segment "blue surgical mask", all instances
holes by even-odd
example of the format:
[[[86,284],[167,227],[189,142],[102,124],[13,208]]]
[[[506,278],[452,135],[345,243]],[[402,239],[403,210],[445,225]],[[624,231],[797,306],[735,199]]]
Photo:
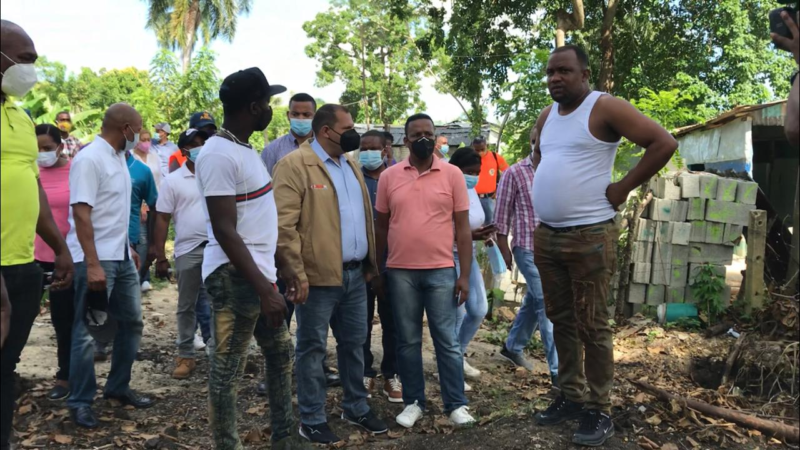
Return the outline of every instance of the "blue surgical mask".
[[[384,163],[384,159],[381,154],[382,152],[379,150],[361,150],[359,156],[359,161],[363,167],[364,167],[368,170],[376,170]]]
[[[478,184],[479,176],[475,175],[472,175],[464,174],[464,179],[465,177],[467,189],[472,189]]]
[[[199,154],[203,147],[202,146],[190,149],[188,159],[194,163],[199,155]]]
[[[296,135],[301,136],[307,136],[311,131],[312,123],[312,119],[299,119],[291,118],[290,121],[290,128]]]
[[[446,156],[449,150],[449,145],[445,144],[440,147],[440,153],[445,156]]]

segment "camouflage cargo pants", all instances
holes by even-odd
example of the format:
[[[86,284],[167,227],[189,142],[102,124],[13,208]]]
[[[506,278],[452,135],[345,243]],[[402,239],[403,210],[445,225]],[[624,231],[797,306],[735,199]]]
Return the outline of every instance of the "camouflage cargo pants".
[[[587,408],[610,412],[611,405],[609,395],[612,386],[614,371],[612,330],[608,322],[607,302],[610,294],[610,280],[617,266],[616,253],[620,227],[614,223],[605,223],[570,231],[556,231],[540,225],[535,231],[534,258],[542,280],[547,315],[553,324],[553,331],[559,362],[559,383],[566,398],[575,402],[586,403]]]
[[[239,450],[243,449],[237,430],[237,385],[245,366],[250,339],[255,336],[266,360],[269,403],[273,443],[290,436],[294,428],[291,387],[294,352],[290,336],[285,323],[279,328],[269,328],[260,316],[260,300],[253,287],[230,263],[220,267],[207,278],[205,284],[211,300],[212,318],[212,331],[216,344],[215,350],[211,359],[209,378],[209,399],[210,421],[216,450]]]

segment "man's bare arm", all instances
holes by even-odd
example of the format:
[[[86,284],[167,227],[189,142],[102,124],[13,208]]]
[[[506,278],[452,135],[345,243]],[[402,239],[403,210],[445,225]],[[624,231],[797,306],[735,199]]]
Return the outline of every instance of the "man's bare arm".
[[[165,250],[165,246],[167,238],[169,226],[171,219],[171,214],[168,213],[156,212],[156,221],[153,233],[153,243],[155,247],[156,259],[156,275],[162,278],[169,278],[169,262]]]
[[[541,160],[540,139],[544,125],[552,109],[552,104],[542,111],[537,119],[535,126],[537,129],[537,136],[540,138],[537,138],[535,146],[533,150],[534,155],[533,158],[532,163],[534,170],[538,169],[538,166]]]

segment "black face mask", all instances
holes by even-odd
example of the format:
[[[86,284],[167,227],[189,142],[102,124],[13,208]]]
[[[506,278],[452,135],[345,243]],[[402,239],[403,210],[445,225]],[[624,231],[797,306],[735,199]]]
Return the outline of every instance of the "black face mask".
[[[254,128],[257,131],[264,131],[269,125],[273,117],[273,112],[272,107],[268,105],[262,109],[262,114],[258,117],[257,122]]]
[[[343,152],[347,153],[355,150],[360,147],[360,136],[356,130],[352,129],[348,130],[343,133],[339,133],[332,129],[329,129],[340,136],[340,140],[339,144]]]
[[[412,143],[410,151],[419,159],[422,160],[427,160],[432,154],[434,150],[435,142],[427,137],[422,137]]]

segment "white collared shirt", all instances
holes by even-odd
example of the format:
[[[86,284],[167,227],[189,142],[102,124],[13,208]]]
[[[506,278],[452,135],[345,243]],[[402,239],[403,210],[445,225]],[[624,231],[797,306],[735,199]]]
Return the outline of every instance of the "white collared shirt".
[[[125,153],[116,151],[105,140],[98,136],[93,142],[80,151],[72,161],[69,177],[70,192],[69,231],[67,237],[67,244],[75,262],[84,262],[84,251],[78,240],[72,206],[79,203],[85,203],[92,207],[90,218],[93,226],[96,251],[100,261],[121,261],[125,259],[126,248],[129,244],[128,228],[131,205],[131,180],[125,158]]]
[[[171,214],[174,220],[176,233],[174,255],[177,258],[191,251],[203,242],[208,240],[206,221],[203,205],[203,200],[194,174],[188,168],[186,163],[182,167],[167,176],[162,182],[156,207],[158,212]]]

